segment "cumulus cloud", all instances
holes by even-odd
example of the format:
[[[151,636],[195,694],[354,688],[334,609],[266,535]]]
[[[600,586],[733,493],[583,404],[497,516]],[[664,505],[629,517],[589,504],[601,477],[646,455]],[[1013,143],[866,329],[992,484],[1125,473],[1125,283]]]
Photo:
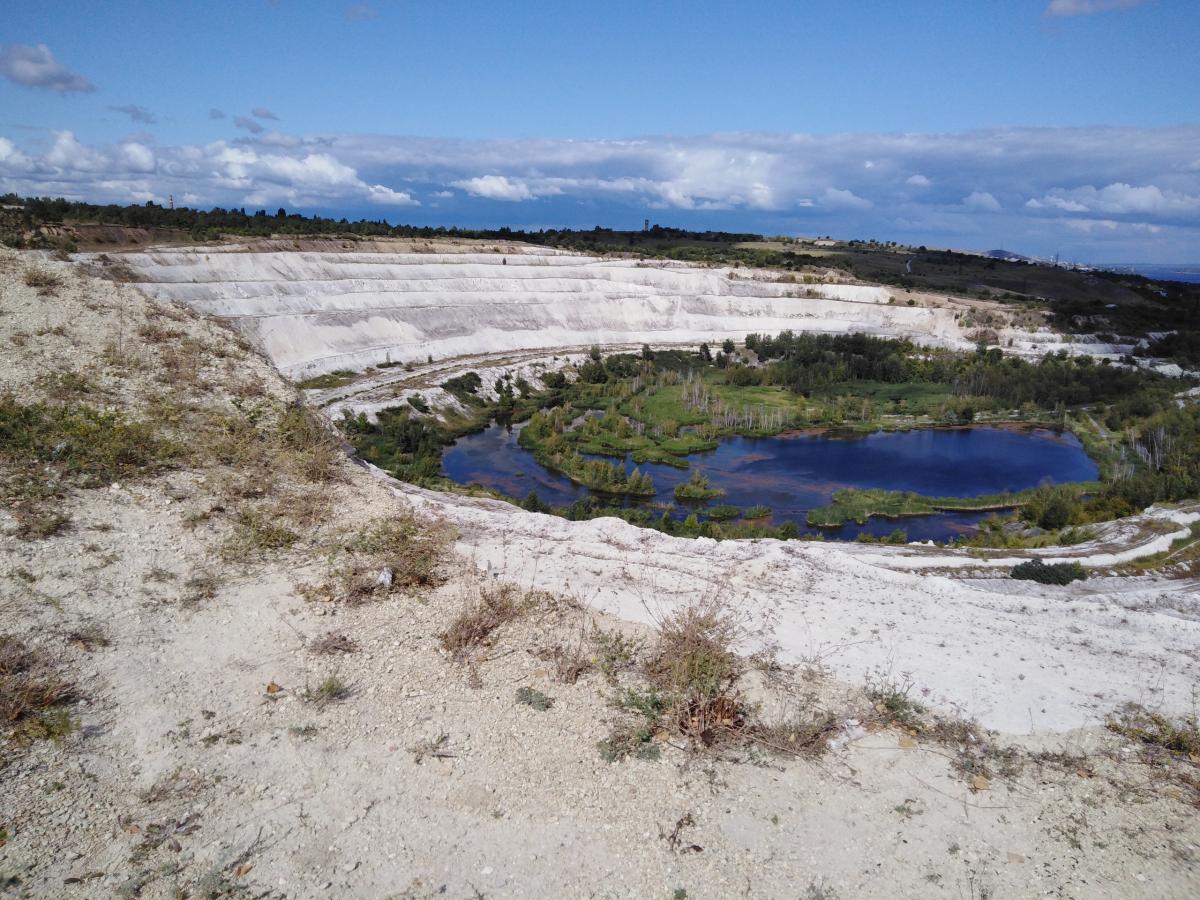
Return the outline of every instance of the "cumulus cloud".
[[[96,90],[95,85],[85,77],[69,69],[56,60],[46,44],[33,45],[13,44],[0,48],[0,73],[13,82],[29,87],[43,88],[61,93],[76,92],[88,93]]]
[[[1001,210],[1002,206],[992,193],[984,191],[974,191],[962,199],[963,205],[974,210],[993,212]]]
[[[156,124],[158,120],[156,115],[144,107],[132,104],[114,105],[107,107],[111,110],[125,114],[133,121],[148,124]]]
[[[499,175],[486,175],[453,182],[452,185],[466,191],[473,196],[494,200],[516,202],[534,199],[537,196],[527,183],[522,180]]]
[[[678,138],[652,137],[624,140],[462,140],[342,134],[297,135],[267,130],[252,116],[233,120],[244,131],[237,140],[164,147],[133,137],[113,147],[83,145],[69,132],[57,133],[48,147],[32,135],[7,134],[0,148],[0,192],[84,196],[102,200],[127,200],[142,192],[157,196],[193,194],[199,204],[286,206],[362,215],[372,207],[397,208],[419,205],[415,197],[458,197],[454,209],[471,220],[586,225],[639,221],[652,211],[665,223],[782,233],[829,233],[852,237],[872,236],[937,246],[995,246],[1019,233],[1025,253],[1066,250],[1070,238],[1111,241],[1154,238],[1182,259],[1200,245],[1200,126],[1153,129],[1103,128],[1013,128],[949,134],[726,134]]]
[[[831,209],[869,209],[873,205],[870,201],[856,195],[851,190],[832,188],[827,188],[822,195],[822,204]]]
[[[249,117],[239,115],[234,117],[233,121],[235,128],[243,129],[254,134],[260,134],[264,131],[264,127],[260,123],[254,119]]]
[[[1109,215],[1157,215],[1170,218],[1200,216],[1200,194],[1193,195],[1151,184],[1135,186],[1127,183],[1118,182],[1099,188],[1088,185],[1069,190],[1057,188],[1039,198],[1031,198],[1026,205],[1032,209],[1053,209],[1076,213],[1091,212]]]
[[[1149,0],[1051,0],[1044,13],[1045,17],[1071,17],[1121,9],[1127,9],[1142,5]]]
[[[208,116],[212,120],[221,120],[226,118],[227,114],[223,111],[217,108],[210,108]]]
[[[267,108],[263,107],[257,107],[252,110],[252,115],[257,118],[267,120],[278,120],[279,118],[274,112]]]

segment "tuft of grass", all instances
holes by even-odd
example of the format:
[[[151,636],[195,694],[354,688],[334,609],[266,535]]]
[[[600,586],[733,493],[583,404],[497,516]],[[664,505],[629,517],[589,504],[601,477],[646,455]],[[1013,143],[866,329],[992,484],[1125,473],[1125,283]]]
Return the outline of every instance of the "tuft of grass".
[[[574,684],[584,675],[592,671],[595,667],[593,661],[584,654],[581,644],[574,643],[566,645],[556,645],[544,654],[552,663],[554,667],[554,677],[560,682],[566,684]]]
[[[53,296],[62,285],[62,280],[57,274],[37,267],[32,267],[26,270],[23,278],[25,285],[37,289],[40,296]]]
[[[36,505],[22,504],[14,507],[13,514],[17,523],[16,536],[25,541],[43,540],[63,532],[71,522],[70,517],[62,513],[48,511]]]
[[[300,540],[298,534],[280,523],[277,518],[268,516],[265,510],[257,509],[245,509],[238,514],[235,520],[234,531],[221,548],[221,554],[227,560],[244,562],[263,557],[271,553],[286,549]]]
[[[1175,720],[1137,704],[1127,704],[1106,722],[1106,727],[1113,732],[1152,748],[1157,748],[1173,754],[1200,756],[1200,719],[1193,715]]]
[[[298,382],[297,386],[303,390],[328,389],[344,386],[352,382],[358,374],[351,370],[336,370],[336,371],[312,377]]]
[[[519,687],[515,694],[515,699],[517,703],[528,706],[538,711],[546,711],[553,707],[554,703],[554,699],[543,693],[533,688],[526,686]]]
[[[592,631],[591,638],[596,657],[598,667],[608,682],[613,685],[617,685],[619,673],[631,667],[642,649],[642,642],[635,638],[630,638],[615,630],[605,631],[597,628]]]
[[[202,571],[190,577],[184,584],[184,592],[181,599],[184,605],[192,606],[214,598],[220,586],[220,578],[212,572]]]
[[[734,648],[740,635],[739,627],[717,602],[706,602],[678,611],[660,622],[656,645],[644,668],[649,683],[671,699],[667,723],[675,730],[706,746],[711,746],[721,737],[742,728],[745,723],[745,711],[733,687],[745,668]]]
[[[38,375],[34,383],[36,387],[52,400],[60,402],[76,401],[85,396],[99,392],[99,388],[91,378],[83,374],[71,370]]]
[[[58,675],[45,655],[31,649],[20,639],[11,635],[0,635],[0,721],[12,729],[13,733],[28,740],[48,739],[59,741],[77,728],[69,714],[62,706],[77,697],[74,687]]]
[[[354,640],[342,633],[331,631],[311,643],[309,647],[313,652],[319,655],[350,654],[358,652],[359,646]]]
[[[875,706],[876,712],[887,717],[889,721],[913,730],[920,730],[923,724],[921,717],[925,710],[924,706],[910,697],[913,682],[910,676],[904,675],[898,678],[882,673],[877,673],[867,678],[864,690],[867,697]]]
[[[317,706],[321,707],[345,698],[349,695],[349,687],[335,674],[330,674],[314,689],[306,690],[305,699]]]
[[[315,482],[329,482],[340,478],[342,474],[340,464],[343,454],[340,449],[339,442],[314,412],[300,405],[292,405],[285,410],[278,422],[278,441],[283,457],[291,469],[307,480]]]
[[[89,653],[98,648],[105,648],[111,645],[111,641],[102,625],[96,622],[88,622],[73,629],[65,636],[70,643],[77,645]]]
[[[517,589],[510,584],[487,584],[479,592],[478,597],[471,601],[440,636],[441,647],[458,658],[488,642],[494,632],[503,625],[516,619],[522,613],[522,605],[516,597]]]
[[[401,515],[372,521],[352,535],[339,548],[346,556],[334,562],[335,568],[324,583],[308,590],[310,594],[321,595],[353,605],[363,604],[397,592],[437,586],[445,581],[444,563],[455,536],[453,530],[443,524],[426,522]]]

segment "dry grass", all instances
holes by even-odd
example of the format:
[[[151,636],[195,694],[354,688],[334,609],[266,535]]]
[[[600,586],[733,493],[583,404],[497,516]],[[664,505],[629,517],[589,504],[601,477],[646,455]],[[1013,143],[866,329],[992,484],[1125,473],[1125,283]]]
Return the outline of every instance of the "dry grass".
[[[1161,750],[1171,754],[1200,758],[1200,720],[1194,715],[1175,720],[1137,704],[1128,704],[1106,722],[1106,726],[1109,730],[1135,741],[1146,747]]]
[[[23,280],[26,286],[36,288],[40,296],[54,296],[62,285],[62,280],[58,275],[43,269],[34,267],[26,270]]]
[[[98,648],[105,648],[111,646],[111,641],[102,625],[95,622],[89,622],[72,629],[66,636],[68,642],[78,646],[89,653]]]
[[[398,515],[393,518],[372,520],[339,544],[331,572],[324,582],[306,589],[308,596],[357,605],[381,599],[395,592],[433,587],[445,581],[444,564],[454,537],[453,531],[442,523],[424,522],[408,516]]]
[[[358,652],[359,646],[354,640],[343,633],[337,632],[329,632],[315,640],[308,647],[314,653],[320,655],[349,654]]]
[[[16,535],[19,539],[27,541],[43,540],[61,533],[67,529],[71,521],[69,516],[60,512],[47,510],[37,505],[22,503],[14,505],[12,512],[17,524]]]
[[[281,523],[278,517],[265,508],[242,509],[237,515],[234,522],[234,531],[223,544],[220,551],[222,557],[228,561],[245,563],[287,549],[300,540],[300,535]]]
[[[316,688],[306,689],[304,697],[307,701],[318,707],[322,707],[334,702],[344,699],[349,696],[350,691],[347,685],[335,674],[329,674]]]
[[[742,729],[746,723],[746,710],[734,687],[744,670],[744,663],[734,649],[741,634],[740,628],[728,613],[717,602],[707,602],[681,610],[660,621],[656,644],[643,669],[651,685],[668,699],[667,726],[705,746],[711,746],[723,736]]]
[[[336,438],[315,413],[303,406],[291,405],[280,417],[278,425],[279,446],[286,463],[299,477],[312,482],[327,482],[342,479],[340,464],[344,455]]]
[[[19,638],[9,635],[0,635],[0,721],[10,728],[13,735],[30,739],[59,739],[74,730],[74,725],[62,706],[77,696],[73,686],[58,675],[45,654],[32,650]]]
[[[497,629],[519,617],[526,606],[520,601],[518,589],[511,584],[493,583],[483,585],[476,596],[468,601],[465,608],[440,635],[441,646],[448,652],[459,658],[488,643]]]

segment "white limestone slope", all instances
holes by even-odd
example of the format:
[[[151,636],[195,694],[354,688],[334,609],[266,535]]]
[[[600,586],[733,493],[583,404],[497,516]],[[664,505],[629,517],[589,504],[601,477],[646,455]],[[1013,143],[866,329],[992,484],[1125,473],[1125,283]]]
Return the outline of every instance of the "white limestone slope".
[[[460,550],[497,577],[570,596],[600,611],[648,624],[685,604],[713,597],[735,610],[750,629],[747,652],[774,643],[783,662],[820,664],[854,684],[870,676],[912,680],[914,698],[979,719],[986,726],[1011,733],[1062,731],[1099,724],[1124,702],[1138,702],[1174,713],[1191,710],[1200,667],[1200,584],[1142,577],[1092,579],[1064,588],[1013,580],[1004,573],[977,581],[891,569],[888,548],[778,540],[726,541],[672,537],[613,518],[576,522],[524,511],[500,501],[441,494],[394,481],[376,470],[400,498],[429,514],[442,516],[460,531]],[[928,550],[927,560],[950,570],[969,558],[941,548]],[[1085,564],[1102,557],[1101,546],[1073,548]],[[902,551],[911,559],[918,547]]]
[[[949,309],[889,304],[891,291],[879,286],[836,284],[800,285],[771,280],[763,273],[631,260],[607,260],[528,247],[513,253],[453,253],[262,251],[227,246],[219,248],[172,248],[122,255],[122,259],[141,277],[143,289],[159,298],[183,302],[199,311],[235,320],[285,374],[301,378],[340,369],[359,369],[388,360],[403,362],[514,350],[601,344],[699,342],[788,329],[831,332],[855,331],[912,338],[926,344],[968,346]]]

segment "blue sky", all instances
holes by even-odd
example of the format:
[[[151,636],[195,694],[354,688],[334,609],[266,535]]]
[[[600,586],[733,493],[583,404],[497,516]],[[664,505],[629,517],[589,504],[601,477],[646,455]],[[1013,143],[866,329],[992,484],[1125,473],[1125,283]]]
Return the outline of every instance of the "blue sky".
[[[0,41],[0,189],[110,201],[176,200],[193,204],[278,207],[424,223],[532,226],[637,226],[645,216],[665,224],[896,240],[985,249],[997,246],[1089,260],[1196,261],[1200,254],[1200,9],[1195,0],[1019,0],[784,2],[466,2],[243,0],[236,2],[46,2],[6,8]]]

